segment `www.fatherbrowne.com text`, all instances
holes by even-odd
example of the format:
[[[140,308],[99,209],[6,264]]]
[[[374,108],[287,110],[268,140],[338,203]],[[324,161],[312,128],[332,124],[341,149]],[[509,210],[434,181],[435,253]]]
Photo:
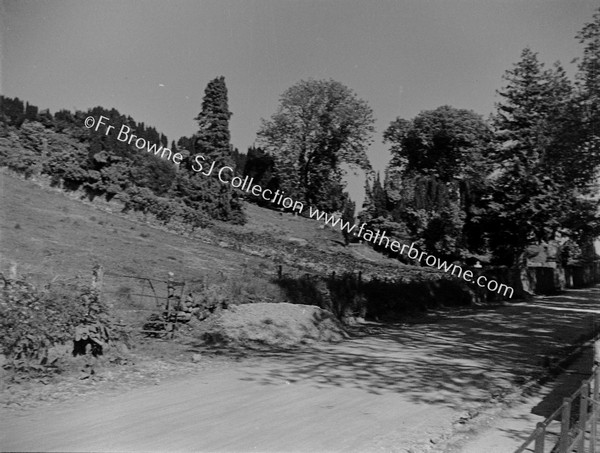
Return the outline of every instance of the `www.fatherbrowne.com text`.
[[[411,245],[403,244],[387,236],[385,231],[373,231],[367,228],[365,222],[359,226],[334,215],[308,206],[308,217],[321,221],[333,228],[338,227],[340,231],[345,232],[365,241],[378,245],[397,253],[407,255],[410,259],[425,263],[428,267],[433,267],[451,274],[468,282],[475,282],[478,286],[503,295],[512,298],[514,293],[513,288],[481,275],[476,278],[471,270],[463,270],[461,266],[440,259],[414,247],[414,241]],[[216,169],[216,162],[208,163],[204,155],[198,154],[191,157],[193,171],[207,177],[217,176],[220,181],[242,191],[263,199],[275,205],[300,214],[306,213],[304,203],[285,196],[285,191],[264,189],[259,185],[254,183],[253,178],[236,176],[232,167],[226,166]],[[131,133],[131,129],[125,125],[121,125],[118,134],[117,139],[146,151],[167,160],[171,160],[178,166],[183,160],[183,155],[179,152],[173,153],[170,149],[150,143],[146,140]],[[105,126],[105,135],[109,135],[114,127],[106,122],[109,118],[102,116],[97,120],[90,115],[83,123],[88,128],[97,131],[100,126]]]

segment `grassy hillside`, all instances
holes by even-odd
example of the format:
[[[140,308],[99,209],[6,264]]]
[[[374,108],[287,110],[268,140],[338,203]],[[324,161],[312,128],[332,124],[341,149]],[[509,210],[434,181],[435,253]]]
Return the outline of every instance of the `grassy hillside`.
[[[406,312],[439,305],[463,305],[469,300],[464,284],[434,269],[409,266],[382,256],[365,246],[344,247],[341,232],[323,227],[321,222],[247,205],[248,224],[243,226],[219,223],[208,229],[197,230],[192,234],[169,230],[168,225],[150,225],[152,218],[144,220],[141,214],[121,214],[119,204],[99,200],[85,201],[78,192],[67,193],[50,187],[42,181],[25,180],[7,171],[0,173],[2,215],[0,222],[0,271],[7,272],[13,262],[18,265],[18,272],[39,286],[53,280],[67,280],[80,275],[86,284],[91,278],[93,266],[100,263],[105,269],[103,292],[125,322],[140,327],[161,302],[151,297],[149,285],[110,274],[117,274],[163,280],[172,272],[176,281],[185,281],[192,292],[211,306],[250,302],[287,302],[318,305],[341,317],[349,313],[363,313],[376,318],[397,317]],[[154,282],[159,297],[166,297],[166,284]],[[356,277],[360,270],[364,284],[358,288]],[[280,267],[284,273],[281,280],[276,279]],[[131,297],[144,293],[142,298]]]
[[[10,261],[18,262],[21,272],[41,277],[71,276],[80,273],[90,274],[94,263],[98,263],[116,272],[164,278],[169,271],[184,279],[195,279],[208,272],[222,272],[233,276],[248,268],[264,270],[265,278],[274,275],[279,264],[299,270],[306,268],[324,272],[359,270],[366,272],[408,275],[431,274],[431,269],[406,266],[394,260],[387,259],[364,246],[343,247],[341,233],[329,228],[323,228],[320,222],[274,211],[247,204],[248,225],[240,226],[220,223],[210,230],[199,230],[192,236],[151,226],[139,220],[139,216],[129,217],[118,214],[118,205],[83,201],[77,193],[68,194],[25,180],[3,171],[0,175],[2,195],[2,216],[0,220],[2,264],[1,271],[7,271]]]
[[[94,264],[98,263],[113,271],[166,279],[168,271],[182,278],[195,278],[208,271],[241,272],[243,265],[268,268],[272,267],[268,260],[244,255],[238,252],[151,227],[98,209],[94,205],[77,200],[57,191],[44,189],[33,183],[5,173],[0,173],[0,181],[2,205],[2,217],[0,221],[2,262],[1,269],[5,272],[12,261],[19,263],[19,272],[48,279],[60,276],[71,276],[81,273],[89,275]]]

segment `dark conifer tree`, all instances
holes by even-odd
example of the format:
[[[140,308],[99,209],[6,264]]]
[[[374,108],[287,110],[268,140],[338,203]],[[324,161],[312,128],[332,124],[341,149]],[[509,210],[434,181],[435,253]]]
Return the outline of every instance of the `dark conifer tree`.
[[[209,216],[215,219],[237,223],[244,223],[245,217],[243,212],[242,197],[241,193],[218,179],[216,173],[225,166],[234,167],[234,163],[230,141],[229,122],[231,115],[228,108],[227,90],[224,77],[220,76],[207,84],[202,104],[202,110],[195,119],[199,122],[199,130],[190,142],[182,137],[179,142],[181,147],[189,146],[188,150],[194,155],[201,155],[205,157],[208,169],[215,161],[215,170],[211,176],[205,176],[194,172],[192,168],[194,163],[193,156],[188,159],[185,166],[187,171],[179,173],[174,183],[172,190],[173,195],[180,197],[187,204],[195,209],[207,212]]]

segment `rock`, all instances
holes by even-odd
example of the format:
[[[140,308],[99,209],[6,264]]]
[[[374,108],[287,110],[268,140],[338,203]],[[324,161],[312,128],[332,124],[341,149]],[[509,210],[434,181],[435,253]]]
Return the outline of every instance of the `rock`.
[[[200,362],[202,358],[200,354],[195,353],[195,354],[192,355],[192,362],[196,363]]]
[[[300,246],[304,246],[308,245],[308,241],[304,239],[293,237],[288,237],[287,240]]]

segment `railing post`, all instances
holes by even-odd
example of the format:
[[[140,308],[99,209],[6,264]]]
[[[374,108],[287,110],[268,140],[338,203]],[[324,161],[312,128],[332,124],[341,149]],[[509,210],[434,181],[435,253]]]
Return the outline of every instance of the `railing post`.
[[[595,366],[594,369],[594,400],[598,402],[598,397],[600,394],[600,366]]]
[[[600,367],[595,366],[593,372],[593,380],[594,384],[593,391],[593,401],[592,405],[590,443],[590,453],[596,453],[597,433],[598,405],[597,403],[600,391]]]
[[[564,398],[563,401],[561,417],[561,431],[559,441],[559,453],[566,453],[569,446],[570,417],[571,409],[571,398]]]
[[[545,424],[542,422],[538,422],[537,425],[536,429],[535,448],[534,453],[544,453],[545,431]]]
[[[588,382],[583,381],[581,388],[580,404],[579,427],[581,433],[581,437],[578,444],[577,451],[580,453],[585,453],[585,438],[587,422],[588,408],[588,404],[589,391]]]

